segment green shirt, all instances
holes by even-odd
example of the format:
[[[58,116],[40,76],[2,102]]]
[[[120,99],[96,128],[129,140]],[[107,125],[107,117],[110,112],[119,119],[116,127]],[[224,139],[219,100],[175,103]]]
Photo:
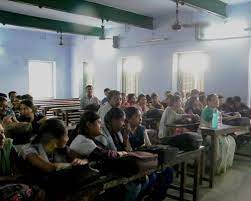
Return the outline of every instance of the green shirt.
[[[207,106],[203,109],[201,116],[202,120],[207,122],[210,123],[211,122],[213,117],[213,113],[215,109],[216,108],[214,108]]]

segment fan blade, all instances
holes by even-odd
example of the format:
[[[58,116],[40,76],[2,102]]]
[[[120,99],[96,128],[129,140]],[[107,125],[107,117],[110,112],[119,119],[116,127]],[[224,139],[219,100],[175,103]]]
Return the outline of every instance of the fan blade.
[[[182,24],[183,27],[186,28],[201,27],[208,27],[210,24],[206,22],[202,22],[200,23],[185,24]]]

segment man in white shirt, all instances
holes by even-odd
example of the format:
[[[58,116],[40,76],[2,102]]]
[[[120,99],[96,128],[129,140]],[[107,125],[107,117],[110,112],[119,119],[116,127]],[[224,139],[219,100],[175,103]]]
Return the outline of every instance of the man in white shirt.
[[[81,97],[80,104],[81,109],[85,109],[86,106],[93,104],[100,105],[100,103],[99,99],[95,96],[94,97],[93,90],[93,86],[91,85],[87,85],[86,88],[86,97],[85,95],[82,99]]]
[[[104,118],[107,112],[110,111],[111,108],[116,107],[114,108],[118,107],[118,109],[121,105],[122,101],[122,97],[120,92],[116,90],[111,90],[108,95],[108,102],[104,105],[102,105],[98,111],[98,115],[100,116],[102,125],[104,125]]]

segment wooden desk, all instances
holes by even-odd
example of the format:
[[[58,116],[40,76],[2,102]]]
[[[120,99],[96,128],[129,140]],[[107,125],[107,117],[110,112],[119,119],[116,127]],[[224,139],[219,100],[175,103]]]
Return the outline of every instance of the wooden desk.
[[[193,198],[192,200],[194,201],[198,201],[200,199],[198,198],[199,192],[199,179],[201,171],[201,158],[203,153],[204,147],[202,147],[199,149],[194,151],[186,152],[181,153],[177,155],[176,159],[155,169],[149,170],[147,173],[143,173],[139,174],[129,177],[116,177],[108,176],[102,177],[98,180],[84,187],[83,190],[97,192],[97,188],[99,192],[100,192],[116,187],[120,185],[124,185],[135,180],[146,176],[156,171],[160,171],[168,167],[171,167],[177,164],[181,164],[180,185],[178,186],[171,185],[171,189],[172,188],[179,191],[179,197],[167,194],[169,195],[166,196],[177,200],[184,201],[185,199],[185,193],[187,193],[192,194]],[[195,162],[195,166],[193,174],[193,190],[186,188],[186,168],[187,162],[192,160],[196,161]]]
[[[243,128],[240,126],[235,126],[221,125],[223,126],[217,129],[214,129],[206,127],[199,127],[199,129],[204,139],[206,136],[210,136],[211,138],[211,145],[210,160],[211,164],[209,168],[209,179],[204,178],[204,180],[209,181],[209,187],[212,188],[214,187],[215,176],[216,162],[216,141],[217,137],[221,136],[222,135],[226,135],[234,133],[237,131],[239,131]]]

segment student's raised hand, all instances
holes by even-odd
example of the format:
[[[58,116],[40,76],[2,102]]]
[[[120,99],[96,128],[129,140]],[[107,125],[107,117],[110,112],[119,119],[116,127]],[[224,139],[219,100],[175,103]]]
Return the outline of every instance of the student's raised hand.
[[[75,158],[71,163],[72,166],[83,165],[84,165],[88,164],[88,160],[86,159],[81,159]]]
[[[122,152],[118,152],[119,157],[122,157],[128,155],[128,153],[124,151],[120,151]]]

